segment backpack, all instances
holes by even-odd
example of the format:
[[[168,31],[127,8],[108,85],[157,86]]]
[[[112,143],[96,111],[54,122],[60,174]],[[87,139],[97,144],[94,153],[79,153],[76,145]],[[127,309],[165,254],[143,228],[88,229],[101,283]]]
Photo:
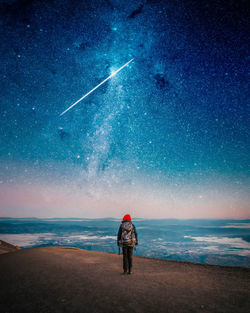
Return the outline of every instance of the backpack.
[[[136,241],[135,235],[134,228],[131,222],[123,222],[121,225],[122,231],[121,236],[120,245],[134,246]]]

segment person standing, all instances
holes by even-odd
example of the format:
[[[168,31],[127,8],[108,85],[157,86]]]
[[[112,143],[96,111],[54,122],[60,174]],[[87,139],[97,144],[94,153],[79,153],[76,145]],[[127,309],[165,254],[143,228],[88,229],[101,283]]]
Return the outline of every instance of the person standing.
[[[138,243],[138,238],[136,228],[132,222],[130,214],[126,214],[123,218],[121,225],[120,225],[117,237],[117,246],[122,247],[123,257],[123,268],[124,274],[132,274],[132,263],[133,249]]]

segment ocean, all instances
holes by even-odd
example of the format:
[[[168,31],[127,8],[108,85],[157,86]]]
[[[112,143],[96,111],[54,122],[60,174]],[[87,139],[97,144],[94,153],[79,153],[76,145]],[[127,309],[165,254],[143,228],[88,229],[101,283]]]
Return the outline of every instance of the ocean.
[[[199,220],[151,219],[134,219],[133,222],[136,227],[138,234],[139,244],[136,249],[135,255],[139,256],[172,260],[231,266],[250,267],[250,220],[229,220],[203,219]],[[25,249],[37,247],[50,246],[67,246],[96,251],[100,251],[112,253],[118,253],[117,240],[117,234],[120,223],[120,220],[111,218],[97,219],[60,219],[54,218],[48,219],[26,218],[19,219],[13,218],[0,218],[0,239]]]

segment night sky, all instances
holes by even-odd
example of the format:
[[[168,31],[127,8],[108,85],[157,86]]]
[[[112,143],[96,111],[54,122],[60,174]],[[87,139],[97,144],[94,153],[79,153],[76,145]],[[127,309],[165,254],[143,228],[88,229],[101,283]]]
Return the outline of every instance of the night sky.
[[[119,217],[128,212],[134,217],[159,218],[250,218],[249,173],[249,120],[247,116],[249,107],[248,68],[249,62],[248,38],[247,1],[239,0],[226,1],[174,0],[164,1],[98,0],[0,0],[1,71],[0,106],[0,216],[73,217]],[[132,62],[104,84],[62,116],[62,112],[116,70],[133,58]]]

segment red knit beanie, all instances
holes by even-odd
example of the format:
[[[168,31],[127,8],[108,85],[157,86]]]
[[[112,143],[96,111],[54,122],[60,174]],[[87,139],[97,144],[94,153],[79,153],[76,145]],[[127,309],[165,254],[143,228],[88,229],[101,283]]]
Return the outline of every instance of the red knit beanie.
[[[131,216],[129,214],[125,214],[127,215],[124,215],[123,220],[124,221],[131,221]]]

